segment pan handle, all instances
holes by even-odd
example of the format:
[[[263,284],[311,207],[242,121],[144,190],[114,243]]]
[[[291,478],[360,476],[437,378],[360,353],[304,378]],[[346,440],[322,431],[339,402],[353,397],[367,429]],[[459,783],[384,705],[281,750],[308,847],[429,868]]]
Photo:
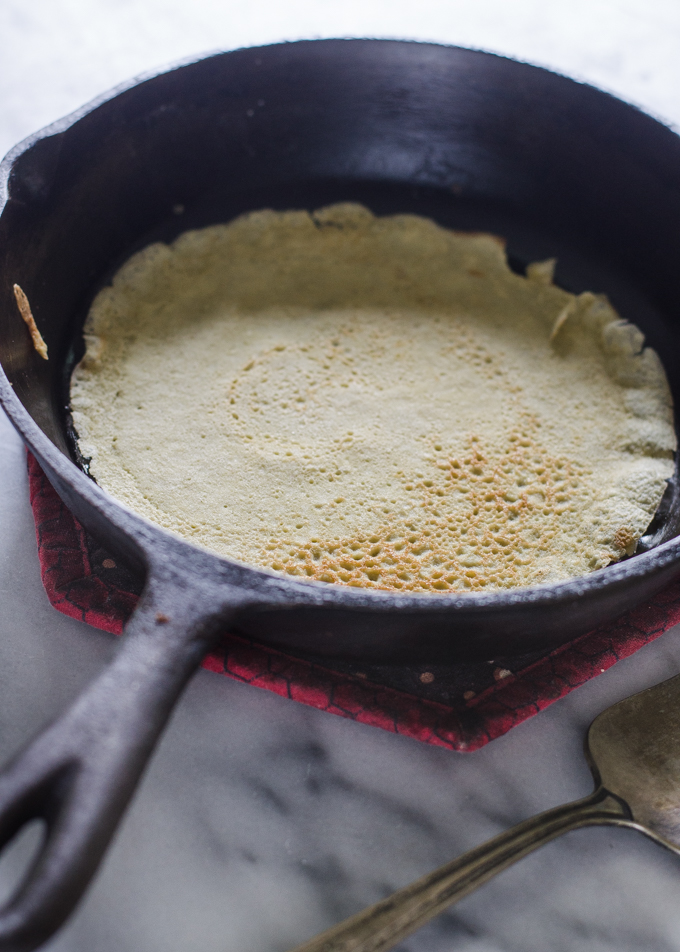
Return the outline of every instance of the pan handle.
[[[13,897],[0,910],[0,952],[29,952],[43,943],[62,925],[77,903],[95,873],[177,698],[209,649],[237,611],[249,603],[249,591],[222,585],[211,589],[185,577],[170,577],[168,568],[159,573],[151,572],[139,606],[126,627],[124,639],[113,661],[60,718],[25,747],[0,773],[0,849],[28,822],[39,817],[45,821],[46,833],[42,848]]]

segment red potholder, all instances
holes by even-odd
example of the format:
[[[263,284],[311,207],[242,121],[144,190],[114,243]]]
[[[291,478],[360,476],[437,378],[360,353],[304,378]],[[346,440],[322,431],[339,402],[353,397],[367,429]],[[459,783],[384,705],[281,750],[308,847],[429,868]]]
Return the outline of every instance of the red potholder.
[[[326,711],[460,752],[476,750],[630,655],[680,621],[680,579],[639,608],[557,649],[484,663],[412,667],[375,666],[323,661],[287,654],[226,632],[220,649],[206,657],[203,667]],[[50,602],[60,612],[118,635],[137,603],[139,591],[137,580],[85,531],[61,501],[31,454],[28,458],[31,503],[35,519],[42,578]]]

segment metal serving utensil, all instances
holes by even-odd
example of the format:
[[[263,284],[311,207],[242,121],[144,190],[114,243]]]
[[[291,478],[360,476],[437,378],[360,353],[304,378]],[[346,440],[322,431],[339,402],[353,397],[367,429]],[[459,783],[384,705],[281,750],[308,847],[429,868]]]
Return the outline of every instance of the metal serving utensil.
[[[597,787],[589,797],[555,808],[523,822],[296,948],[293,952],[384,952],[510,865],[546,843],[567,832],[584,826],[611,825],[635,828],[680,856],[680,675],[609,707],[592,722],[586,738],[585,751]]]

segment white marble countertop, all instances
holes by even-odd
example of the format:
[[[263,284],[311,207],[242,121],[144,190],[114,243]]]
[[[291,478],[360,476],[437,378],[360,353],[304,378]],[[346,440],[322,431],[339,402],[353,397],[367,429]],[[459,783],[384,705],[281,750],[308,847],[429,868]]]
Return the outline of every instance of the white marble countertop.
[[[529,815],[590,792],[592,782],[581,752],[585,728],[598,712],[614,701],[680,671],[680,634],[676,629],[476,754],[457,755],[313,710],[203,671],[192,682],[175,715],[102,869],[76,916],[47,947],[53,952],[280,952]],[[0,150],[132,74],[206,50],[317,36],[390,36],[440,41],[496,50],[588,80],[680,126],[680,4],[673,0],[572,0],[569,5],[533,0],[422,0],[417,5],[396,0],[290,0],[284,5],[268,0],[193,0],[5,0],[0,6]],[[678,952],[680,946],[680,860],[629,830],[592,829],[570,834],[521,862],[400,946],[413,952],[573,952]],[[23,446],[5,418],[0,416],[0,759],[4,759],[66,705],[111,656],[115,639],[59,614],[49,606],[40,581]],[[0,861],[0,893],[5,896],[28,843],[25,838]]]

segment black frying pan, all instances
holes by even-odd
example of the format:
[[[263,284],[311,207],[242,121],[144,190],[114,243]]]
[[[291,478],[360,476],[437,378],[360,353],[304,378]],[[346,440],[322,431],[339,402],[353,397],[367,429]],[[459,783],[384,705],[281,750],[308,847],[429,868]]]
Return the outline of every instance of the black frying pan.
[[[377,213],[414,211],[456,228],[493,231],[506,237],[512,266],[557,255],[557,281],[570,291],[606,291],[621,314],[640,326],[664,361],[676,399],[680,390],[680,281],[680,140],[661,124],[603,93],[536,68],[487,54],[431,45],[388,41],[317,41],[246,50],[210,57],[122,88],[17,146],[0,168],[0,357],[6,376],[0,379],[0,397],[10,417],[68,507],[107,547],[144,575],[146,588],[115,660],[68,712],[19,755],[0,776],[0,842],[7,842],[28,819],[42,816],[48,824],[45,844],[21,888],[0,914],[0,950],[33,950],[64,922],[94,873],[176,699],[204,656],[226,625],[276,647],[373,662],[445,662],[511,654],[559,644],[644,601],[680,572],[679,507],[674,482],[638,556],[585,577],[551,586],[485,595],[392,595],[303,582],[251,569],[196,549],[141,519],[103,492],[78,465],[67,413],[68,376],[81,351],[80,326],[96,289],[131,252],[147,243],[257,207],[312,208],[337,200],[360,200]],[[13,282],[25,289],[51,355],[48,363],[37,357],[14,303]]]

